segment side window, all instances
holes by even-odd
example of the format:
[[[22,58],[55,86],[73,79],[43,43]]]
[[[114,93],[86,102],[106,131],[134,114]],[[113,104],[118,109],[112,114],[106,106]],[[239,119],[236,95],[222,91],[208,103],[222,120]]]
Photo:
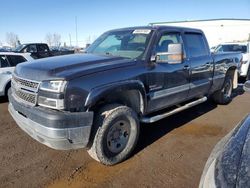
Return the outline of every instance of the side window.
[[[39,52],[48,52],[47,46],[42,44],[37,46]]]
[[[0,55],[0,68],[9,67],[9,65],[7,59],[5,55]]]
[[[164,34],[163,34],[157,44],[156,49],[156,53],[163,52],[168,52],[168,48],[169,44],[172,44],[181,43],[180,34],[176,33],[166,33]]]
[[[7,57],[9,61],[11,66],[15,66],[20,63],[27,61],[24,57],[15,55],[11,55],[13,56],[7,56]]]
[[[189,57],[198,57],[208,55],[208,51],[202,34],[196,33],[186,33],[185,36],[186,42],[186,46],[189,53]]]
[[[24,52],[35,53],[37,52],[37,49],[35,44],[30,44],[32,45],[28,45],[25,50]]]

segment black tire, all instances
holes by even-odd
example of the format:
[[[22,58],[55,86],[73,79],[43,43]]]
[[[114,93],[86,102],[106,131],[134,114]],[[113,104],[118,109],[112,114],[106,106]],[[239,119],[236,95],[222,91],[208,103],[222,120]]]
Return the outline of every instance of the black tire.
[[[101,109],[97,114],[95,118],[95,122],[94,124],[95,128],[92,135],[92,144],[88,151],[89,155],[94,159],[106,165],[114,165],[121,162],[127,158],[128,158],[131,153],[135,147],[137,143],[139,135],[140,126],[139,125],[139,121],[136,113],[129,107],[116,104],[108,105]]]
[[[11,83],[9,82],[6,86],[5,91],[5,96],[7,100],[8,98],[8,94],[10,91],[11,87]]]
[[[246,81],[249,80],[250,80],[250,65],[246,76]]]
[[[232,98],[233,85],[232,76],[228,75],[229,76],[226,76],[223,86],[220,90],[216,91],[213,95],[213,100],[218,104],[227,104],[231,102]]]

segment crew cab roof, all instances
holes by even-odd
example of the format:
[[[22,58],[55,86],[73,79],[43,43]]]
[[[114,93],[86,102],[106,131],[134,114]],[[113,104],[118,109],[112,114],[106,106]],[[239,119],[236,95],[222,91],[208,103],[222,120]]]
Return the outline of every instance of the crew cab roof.
[[[177,30],[189,32],[203,33],[203,31],[199,29],[193,28],[182,27],[176,26],[167,26],[157,25],[153,25],[151,26],[142,26],[130,27],[122,28],[111,30],[109,31],[114,31],[131,30],[143,29],[156,30],[166,30],[168,29],[173,30]]]

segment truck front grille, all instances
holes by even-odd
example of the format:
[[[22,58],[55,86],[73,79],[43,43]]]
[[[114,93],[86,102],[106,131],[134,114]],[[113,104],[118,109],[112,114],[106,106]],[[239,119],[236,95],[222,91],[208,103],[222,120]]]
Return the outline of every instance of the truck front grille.
[[[36,95],[34,94],[29,93],[19,90],[20,91],[15,91],[15,95],[21,99],[27,102],[35,105],[36,103]]]
[[[38,90],[39,82],[33,81],[28,80],[17,77],[13,75],[13,79],[11,79],[17,83],[15,84],[17,84],[26,88],[32,91],[36,91]]]
[[[30,105],[35,106],[37,102],[37,93],[39,86],[40,83],[36,81],[32,81],[18,77],[14,75],[13,74],[12,81],[12,89],[13,95],[17,100],[21,100],[21,101],[29,104]]]

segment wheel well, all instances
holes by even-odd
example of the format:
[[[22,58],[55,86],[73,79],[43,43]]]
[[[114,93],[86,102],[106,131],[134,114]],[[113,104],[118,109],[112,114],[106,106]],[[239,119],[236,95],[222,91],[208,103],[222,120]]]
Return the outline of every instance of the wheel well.
[[[102,106],[107,104],[118,103],[124,105],[125,105],[131,108],[138,114],[142,114],[144,110],[144,105],[142,95],[138,90],[128,90],[124,91],[118,91],[112,92],[112,94],[107,95],[102,98],[92,107],[89,109],[94,111],[98,109]]]
[[[5,96],[9,95],[8,94],[8,90],[11,86],[11,82],[10,81],[6,84],[5,91]]]
[[[226,76],[232,76],[233,80],[233,89],[236,89],[238,86],[238,73],[236,67],[230,67],[227,71]]]

